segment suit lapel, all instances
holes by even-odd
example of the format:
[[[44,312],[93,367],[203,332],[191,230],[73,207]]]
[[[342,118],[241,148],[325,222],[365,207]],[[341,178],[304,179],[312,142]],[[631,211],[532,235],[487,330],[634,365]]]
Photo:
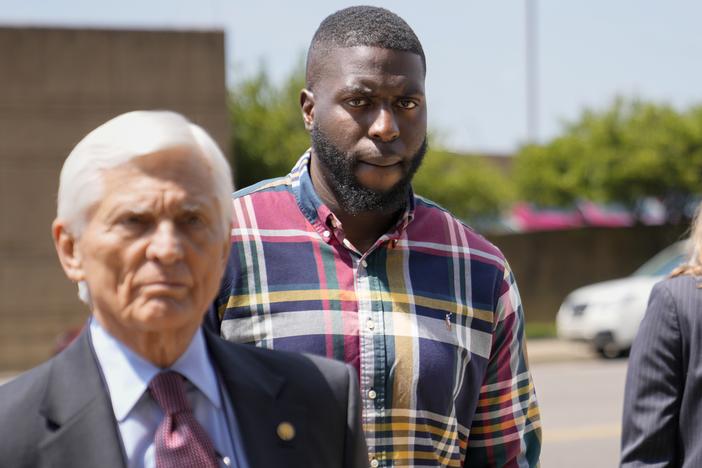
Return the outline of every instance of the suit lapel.
[[[304,431],[306,415],[306,409],[283,401],[280,397],[285,386],[285,379],[279,375],[272,373],[259,362],[241,345],[231,345],[207,331],[205,334],[213,361],[219,369],[234,410],[249,465],[253,468],[277,466],[305,466],[302,462],[307,457]],[[295,428],[296,434],[292,440],[286,441],[278,434],[281,423],[288,423]]]
[[[113,411],[94,356],[86,328],[73,345],[53,360],[46,391],[40,411],[47,421],[47,435],[40,445],[42,466],[60,466],[83,467],[105,466],[114,467],[124,466],[124,460]]]

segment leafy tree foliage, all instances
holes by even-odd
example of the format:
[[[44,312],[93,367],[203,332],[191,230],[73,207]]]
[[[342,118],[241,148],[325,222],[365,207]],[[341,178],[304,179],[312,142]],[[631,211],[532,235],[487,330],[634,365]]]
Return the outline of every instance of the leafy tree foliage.
[[[299,104],[299,95],[304,86],[304,69],[301,62],[291,75],[281,84],[277,85],[271,81],[264,67],[256,75],[238,83],[230,93],[230,110],[233,138],[232,149],[235,184],[238,189],[262,180],[287,174],[301,154],[309,147],[309,137],[304,127]]]
[[[299,103],[299,92],[304,86],[304,67],[301,63],[280,86],[272,82],[263,68],[256,75],[240,82],[230,93],[230,108],[233,139],[233,162],[236,186],[245,187],[261,180],[286,174],[297,159],[310,145],[308,133],[304,130]],[[415,190],[420,194],[442,205],[459,217],[466,219],[497,213],[511,197],[511,185],[501,172],[480,158],[454,154],[441,149],[439,137],[432,138],[432,145],[415,179]]]
[[[512,185],[501,171],[490,163],[477,155],[465,155],[453,153],[442,149],[430,149],[420,169],[414,179],[413,186],[417,194],[424,196],[450,210],[454,215],[469,222],[481,217],[494,215],[500,212],[514,197]]]
[[[680,113],[670,106],[618,98],[604,111],[586,110],[576,122],[566,126],[563,134],[544,145],[527,145],[520,150],[515,161],[515,173],[520,195],[527,200],[546,205],[562,205],[584,198],[607,202],[622,202],[633,208],[642,197],[655,196],[667,201],[673,211],[681,209],[677,204],[689,195],[702,192],[702,106],[694,107]]]

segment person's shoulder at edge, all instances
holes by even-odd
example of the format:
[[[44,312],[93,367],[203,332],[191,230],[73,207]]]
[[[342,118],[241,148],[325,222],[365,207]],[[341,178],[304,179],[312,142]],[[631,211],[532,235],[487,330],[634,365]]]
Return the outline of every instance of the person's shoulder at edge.
[[[676,304],[680,301],[685,300],[697,291],[702,295],[702,277],[692,275],[685,274],[677,276],[665,278],[655,284],[652,289],[649,299],[649,306],[654,297],[666,297],[670,304]],[[661,308],[653,308],[649,307],[649,313]],[[680,308],[676,306],[675,309],[677,310]]]
[[[288,175],[262,180],[253,184],[235,191],[232,195],[233,200],[257,193],[275,191],[284,191],[289,189],[291,182],[289,173]]]
[[[686,274],[665,278],[655,284],[653,290],[657,291],[666,290],[672,292],[676,290],[692,288],[692,289],[696,289],[700,288],[702,294],[702,277]]]
[[[44,429],[45,422],[39,418],[43,399],[46,392],[50,370],[51,362],[49,361],[18,376],[12,380],[0,386],[0,466],[7,466],[2,463],[10,459],[17,463],[19,459],[20,466],[32,466],[36,461],[36,448]],[[36,437],[29,437],[28,434],[34,434]]]
[[[44,394],[47,380],[55,356],[47,361],[18,375],[8,382],[0,385],[0,420],[4,420],[6,411],[12,412],[18,408],[18,402],[36,399],[40,398]]]
[[[37,444],[46,430],[46,420],[40,416],[45,409],[43,403],[49,389],[48,387],[55,363],[78,345],[75,341],[55,356],[33,368],[21,373],[11,380],[0,386],[0,448],[0,466],[4,467],[3,460],[10,456],[13,460],[24,460],[26,464],[20,466],[31,466],[35,463],[36,449]],[[34,435],[28,438],[28,434]]]
[[[61,351],[47,360],[21,373],[5,384],[0,385],[0,414],[16,406],[16,402],[30,401],[43,397],[46,392],[49,379],[55,371],[52,367],[74,361],[78,367],[83,366],[87,363],[82,353],[85,338],[82,331],[80,335]],[[0,417],[0,423],[5,421]]]

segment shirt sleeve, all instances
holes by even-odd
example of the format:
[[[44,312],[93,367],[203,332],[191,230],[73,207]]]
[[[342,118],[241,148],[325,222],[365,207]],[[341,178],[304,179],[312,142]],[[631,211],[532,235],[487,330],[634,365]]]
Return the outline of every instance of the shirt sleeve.
[[[652,290],[647,310],[632,347],[628,367],[625,390],[622,433],[621,467],[644,466],[659,467],[679,465],[680,461],[676,450],[678,438],[678,423],[683,384],[682,356],[680,330],[675,305],[669,290],[664,287],[666,283],[660,283]]]
[[[533,383],[529,370],[525,346],[523,309],[515,280],[510,268],[506,263],[503,276],[498,283],[496,294],[497,298],[491,352],[484,381],[480,391],[478,404],[470,430],[465,467],[511,467],[538,466],[541,446],[541,430],[540,415]]]

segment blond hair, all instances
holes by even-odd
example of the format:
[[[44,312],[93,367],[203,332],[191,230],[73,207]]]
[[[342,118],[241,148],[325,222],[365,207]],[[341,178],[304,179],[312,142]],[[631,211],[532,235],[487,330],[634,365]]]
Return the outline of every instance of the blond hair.
[[[670,276],[673,277],[683,275],[702,276],[702,202],[697,207],[691,226],[688,242],[690,253],[687,262],[682,264],[671,272]]]

